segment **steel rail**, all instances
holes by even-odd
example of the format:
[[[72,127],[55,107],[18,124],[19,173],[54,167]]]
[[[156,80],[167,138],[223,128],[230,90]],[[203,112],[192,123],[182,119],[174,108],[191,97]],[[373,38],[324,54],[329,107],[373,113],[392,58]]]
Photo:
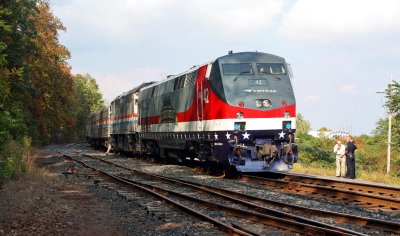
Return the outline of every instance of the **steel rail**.
[[[178,202],[171,199],[156,191],[149,188],[144,187],[140,185],[124,179],[115,175],[109,173],[98,168],[92,166],[78,159],[64,153],[61,153],[61,155],[71,159],[95,171],[111,178],[119,182],[133,187],[147,193],[152,195],[160,199],[167,204],[171,208],[180,210],[195,216],[201,219],[211,223],[219,229],[224,232],[233,235],[253,235],[229,225],[226,224],[209,216],[185,206]]]
[[[130,171],[135,171],[136,173],[143,174],[149,176],[154,176],[154,178],[160,178],[168,181],[181,182],[188,184],[197,186],[197,188],[209,190],[218,192],[228,196],[233,197],[244,199],[248,201],[254,201],[262,203],[279,207],[286,208],[293,210],[301,211],[307,214],[322,217],[327,217],[334,218],[338,222],[354,223],[368,228],[372,227],[383,230],[389,232],[400,234],[400,224],[392,221],[386,221],[378,219],[371,218],[358,216],[342,213],[299,206],[281,202],[269,199],[262,198],[233,191],[220,188],[208,185],[201,184],[190,181],[184,180],[180,180],[155,174],[146,173],[141,171],[132,169],[122,165],[106,160],[93,156],[82,154],[85,156],[97,159],[103,162],[105,162],[124,169]]]
[[[315,235],[319,233],[326,235],[365,235],[356,232],[340,228],[343,231],[338,231],[331,229],[334,227],[325,228],[291,220],[280,218],[273,216],[252,211],[244,210],[239,209],[219,204],[196,198],[177,192],[169,190],[164,189],[156,186],[140,182],[135,181],[124,177],[118,177],[120,178],[125,180],[125,181],[134,183],[143,187],[151,189],[165,195],[171,195],[191,201],[197,202],[204,206],[206,206],[211,209],[216,209],[226,211],[233,215],[250,220],[269,225],[286,230],[309,235]],[[110,162],[110,164],[115,165],[119,165],[114,163]],[[102,160],[106,163],[108,161]]]
[[[113,162],[89,155],[83,154],[84,156],[98,160],[117,167],[143,175],[148,177],[155,178],[162,181],[166,181],[170,183],[179,184],[184,186],[193,188],[200,191],[210,194],[217,195],[217,196],[228,200],[234,202],[244,205],[258,212],[272,215],[289,220],[292,220],[329,229],[355,235],[362,235],[357,232],[346,229],[306,218],[276,210],[264,207],[262,207],[250,202],[251,201],[261,201],[268,202],[268,200],[247,195],[228,190],[226,190],[206,185],[196,183],[188,181],[180,180],[159,175],[144,172],[137,170],[132,169],[127,167]],[[288,206],[292,205],[287,204]],[[246,200],[242,199],[245,198]]]
[[[128,182],[131,182],[144,187],[160,193],[166,195],[173,195],[179,198],[199,203],[203,206],[207,206],[209,208],[214,210],[216,209],[228,212],[233,215],[238,217],[243,218],[279,228],[283,230],[287,230],[299,233],[305,233],[308,235],[316,235],[320,234],[329,235],[366,235],[357,232],[329,225],[327,227],[323,227],[324,224],[320,222],[315,222],[315,225],[296,221],[295,219],[289,219],[277,217],[270,214],[262,213],[246,210],[236,208],[200,199],[178,192],[162,188],[152,185],[140,182],[123,177],[119,177]]]
[[[338,222],[354,223],[355,224],[367,227],[368,228],[372,227],[383,230],[387,232],[395,233],[400,234],[400,223],[365,217],[330,211],[299,206],[264,198],[262,198],[233,191],[212,186],[200,184],[193,182],[184,180],[180,180],[180,181],[191,184],[196,185],[200,188],[202,188],[220,192],[232,197],[242,198],[247,200],[266,204],[289,209],[296,211],[300,211],[310,215],[317,216],[325,218],[334,218]]]
[[[400,188],[398,187],[390,186],[381,184],[377,184],[362,182],[354,182],[348,179],[342,179],[338,180],[315,176],[306,175],[291,173],[284,173],[284,179],[291,181],[306,183],[313,184],[330,187],[336,189],[345,189],[353,191],[357,191],[369,194],[373,194],[383,196],[398,198],[400,198]]]
[[[316,195],[322,195],[325,197],[329,196],[330,198],[353,202],[359,205],[364,205],[370,208],[379,208],[394,211],[400,212],[400,199],[393,198],[349,190],[332,188],[324,186],[313,184],[299,182],[295,182],[286,180],[252,176],[243,175],[241,179],[243,182],[250,183],[254,183],[266,186],[270,186],[274,188],[279,188],[284,191]]]

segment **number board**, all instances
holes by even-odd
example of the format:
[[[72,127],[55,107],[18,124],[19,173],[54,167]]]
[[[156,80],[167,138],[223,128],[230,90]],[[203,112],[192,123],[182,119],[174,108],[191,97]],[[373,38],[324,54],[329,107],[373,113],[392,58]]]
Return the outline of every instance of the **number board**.
[[[248,82],[249,80],[249,85],[252,86],[264,86],[268,85],[268,83],[266,79],[249,79]]]

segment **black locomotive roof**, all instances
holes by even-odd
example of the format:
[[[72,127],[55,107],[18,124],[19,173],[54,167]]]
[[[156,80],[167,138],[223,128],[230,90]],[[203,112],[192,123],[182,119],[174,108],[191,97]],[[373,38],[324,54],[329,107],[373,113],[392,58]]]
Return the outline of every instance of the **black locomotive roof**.
[[[154,81],[150,82],[143,83],[137,87],[127,92],[127,94],[129,94],[133,93],[138,92],[143,88],[152,84],[157,83]]]
[[[216,61],[223,62],[221,63],[227,62],[231,63],[235,61],[236,59],[239,61],[248,60],[258,62],[256,61],[264,62],[269,61],[265,59],[269,59],[272,61],[280,61],[285,62],[284,58],[271,54],[259,52],[239,52],[237,53],[231,53],[215,59],[206,63],[204,63],[200,65],[194,66],[188,70],[186,71],[173,76],[168,76],[167,78],[157,82],[153,82],[143,86],[139,89],[147,89],[157,85],[176,78],[183,74],[190,73],[190,72],[195,70],[204,65],[208,64],[213,63]]]
[[[238,53],[234,53],[225,55],[221,57],[217,58],[217,60],[223,63],[224,62],[231,62],[231,63],[235,61],[235,59],[242,62],[247,60],[248,61],[256,62],[259,60],[262,62],[266,62],[266,59],[270,59],[274,61],[280,61],[284,62],[284,58],[271,54],[259,52],[240,52]]]

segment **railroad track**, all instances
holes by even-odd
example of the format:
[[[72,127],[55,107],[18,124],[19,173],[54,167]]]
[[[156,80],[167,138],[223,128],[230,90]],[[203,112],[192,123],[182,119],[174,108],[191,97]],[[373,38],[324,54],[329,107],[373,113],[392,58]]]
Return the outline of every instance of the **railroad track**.
[[[335,200],[339,200],[349,202],[359,206],[374,210],[378,210],[400,214],[400,188],[382,185],[378,185],[367,183],[348,180],[337,180],[312,176],[286,173],[277,173],[285,176],[281,179],[278,179],[245,175],[242,176],[241,181],[254,184],[258,184],[287,192],[311,195]]]
[[[346,179],[337,180],[321,177],[311,176],[309,175],[293,174],[290,173],[285,175],[284,179],[290,181],[294,181],[303,183],[308,184],[314,184],[323,186],[327,186],[331,188],[340,189],[346,189],[352,191],[356,191],[362,193],[373,194],[386,197],[390,197],[400,199],[400,188],[386,185],[376,184],[361,182],[356,182]]]
[[[115,175],[123,182],[128,182],[154,192],[158,193],[157,197],[173,196],[186,201],[194,202],[213,210],[218,209],[235,217],[246,218],[251,221],[260,222],[275,228],[283,229],[299,233],[313,235],[317,234],[336,235],[364,235],[357,232],[317,221],[311,220],[309,216],[319,216],[323,218],[333,218],[338,222],[354,223],[367,228],[377,228],[384,231],[393,233],[400,234],[400,224],[386,221],[321,210],[311,209],[256,197],[229,190],[187,181],[180,180],[134,170],[118,164],[96,157],[84,155],[87,158],[95,159],[104,163],[111,165],[127,172],[121,176],[121,174]],[[234,223],[225,223],[215,219],[213,220],[208,216],[203,213],[193,213],[197,210],[184,210],[212,223],[225,232],[230,233],[237,233],[236,230],[241,233],[253,235],[258,235],[249,229]],[[289,209],[298,212],[302,212],[303,216],[300,216],[275,210],[261,205],[271,205]],[[147,179],[152,179],[152,183],[146,180],[133,180],[131,176],[137,176],[139,175]],[[160,182],[167,183],[173,186],[168,189],[158,186]],[[224,204],[218,203],[213,203],[215,199],[221,199],[228,202]],[[76,157],[69,157],[82,163],[88,167],[89,165]],[[209,196],[204,199],[198,198],[200,192]],[[184,193],[173,190],[184,189]],[[163,199],[171,204],[174,200],[167,200]],[[97,167],[89,166],[92,168],[99,170]],[[192,196],[195,191],[196,198]],[[233,205],[236,207],[228,207],[228,205]],[[177,189],[176,185],[180,185]],[[239,209],[237,205],[241,206]]]

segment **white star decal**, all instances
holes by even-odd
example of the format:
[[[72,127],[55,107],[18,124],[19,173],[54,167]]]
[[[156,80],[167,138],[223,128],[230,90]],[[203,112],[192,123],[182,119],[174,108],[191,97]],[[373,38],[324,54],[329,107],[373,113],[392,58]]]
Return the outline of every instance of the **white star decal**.
[[[215,140],[218,140],[218,135],[216,133],[214,134]]]
[[[226,135],[227,140],[230,140],[230,136],[232,135],[227,132]]]
[[[249,136],[252,134],[248,134],[247,131],[243,134],[241,135],[243,135],[243,139],[249,139]]]
[[[285,132],[284,134],[283,130],[279,133],[277,134],[279,134],[279,138],[284,138]]]

